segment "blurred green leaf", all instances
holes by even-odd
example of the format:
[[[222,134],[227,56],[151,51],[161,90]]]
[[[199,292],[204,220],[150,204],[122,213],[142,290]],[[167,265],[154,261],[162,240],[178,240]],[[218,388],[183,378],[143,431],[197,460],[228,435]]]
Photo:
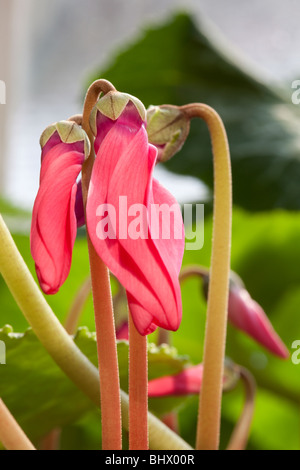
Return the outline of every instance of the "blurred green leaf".
[[[147,105],[170,104],[181,105],[193,102],[204,102],[216,109],[224,121],[229,137],[232,159],[234,202],[249,210],[264,210],[275,208],[298,209],[300,205],[300,140],[299,136],[300,122],[299,108],[291,103],[291,89],[287,89],[287,96],[283,96],[276,90],[264,83],[236,54],[232,49],[224,47],[224,43],[203,21],[198,24],[187,14],[179,14],[161,26],[147,29],[140,38],[112,60],[109,66],[96,72],[92,78],[107,78],[121,91],[125,91],[139,97]],[[182,151],[166,165],[173,172],[197,177],[213,188],[213,179],[211,145],[206,127],[203,123],[193,122],[190,135]]]
[[[86,240],[79,237],[76,241],[74,250],[71,270],[68,279],[55,296],[47,296],[47,301],[55,312],[60,321],[64,321],[79,289],[90,273]],[[29,326],[20,310],[11,295],[1,275],[0,280],[1,314],[0,316],[1,326],[8,324],[13,325],[15,331],[22,331]],[[13,238],[29,269],[35,279],[37,280],[34,264],[30,251],[30,243],[28,235],[13,234]],[[80,326],[86,326],[91,330],[95,330],[94,314],[92,304],[92,299],[90,298],[85,306],[80,319]]]
[[[12,327],[6,327],[0,331],[0,340],[6,344],[6,365],[0,365],[0,396],[29,436],[35,440],[45,435],[52,429],[63,426],[76,421],[90,411],[96,411],[95,406],[78,390],[53,361],[30,329],[24,334],[13,333]],[[150,343],[149,348],[149,377],[153,378],[181,372],[187,362],[187,357],[178,356],[177,351],[167,346],[157,347]],[[97,358],[96,335],[84,328],[79,330],[75,338],[75,343],[92,362],[97,366]],[[118,344],[118,352],[121,387],[127,391],[128,373],[128,343],[121,340]],[[161,407],[157,411],[154,403],[152,411],[165,412]],[[166,402],[166,410],[170,409],[167,399]]]
[[[272,322],[276,330],[292,353],[291,345],[296,340],[300,340],[300,324],[299,320],[300,304],[300,214],[295,212],[274,211],[270,213],[252,214],[234,209],[233,218],[232,268],[240,275],[252,297],[260,303]],[[298,421],[300,398],[300,366],[294,365],[291,359],[283,361],[271,354],[249,337],[229,325],[226,353],[233,361],[246,367],[253,373],[258,385],[258,394],[254,419],[249,446],[253,449],[299,449],[300,435]],[[202,291],[202,281],[196,278],[185,281],[182,287],[183,299],[183,319],[179,332],[173,334],[173,342],[179,352],[188,353],[194,363],[202,360],[206,304]],[[225,395],[223,406],[223,428],[222,444],[224,448],[229,439],[229,435],[242,409],[242,390]],[[186,251],[184,258],[184,265],[199,264],[209,267],[211,250],[212,218],[205,219],[205,244],[201,251]],[[180,418],[184,438],[191,442],[195,439],[195,423],[191,416],[196,411],[196,405],[192,405],[181,413]]]

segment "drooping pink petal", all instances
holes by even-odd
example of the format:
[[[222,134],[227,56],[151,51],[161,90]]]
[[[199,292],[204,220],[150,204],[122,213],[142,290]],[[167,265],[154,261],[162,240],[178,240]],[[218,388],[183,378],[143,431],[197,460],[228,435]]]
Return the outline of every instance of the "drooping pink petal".
[[[177,330],[181,319],[181,304],[178,274],[179,258],[183,259],[181,247],[175,261],[169,259],[172,250],[164,247],[171,240],[164,240],[164,245],[152,239],[149,218],[150,203],[163,195],[163,202],[167,204],[175,201],[170,197],[164,197],[165,193],[159,189],[156,183],[152,186],[152,173],[156,160],[157,150],[148,143],[146,131],[139,121],[127,115],[110,127],[99,147],[92,175],[87,204],[87,222],[89,234],[96,250],[112,272],[127,290],[129,305],[135,324],[141,334],[147,334],[158,326],[168,329]],[[108,204],[114,208],[114,237],[107,237],[104,241],[99,234],[99,216],[103,216],[98,207]],[[138,204],[144,208],[144,236],[133,240],[130,234],[133,214],[127,218],[128,210]],[[125,206],[120,205],[120,197],[125,200]]]
[[[198,394],[201,388],[203,371],[202,363],[198,365],[186,368],[184,371],[176,375],[170,376],[166,376],[162,377],[149,381],[148,388],[148,396],[152,398],[155,397],[164,397],[164,396]]]
[[[76,179],[81,170],[84,154],[73,149],[71,145],[61,143],[56,145],[45,154],[42,162],[40,186],[33,210],[31,233],[31,252],[35,262],[37,273],[41,287],[45,293],[50,294],[56,293],[67,277],[70,269],[73,248],[76,236],[77,224],[74,208],[77,189]]]
[[[156,212],[156,217],[151,217],[150,230],[150,234],[160,256],[160,258],[169,274],[173,291],[177,302],[177,321],[179,326],[181,321],[182,311],[181,289],[180,284],[178,279],[181,268],[185,245],[185,238],[184,227],[180,207],[176,200],[157,180],[153,179],[152,191],[150,194],[149,206],[153,213]],[[158,223],[158,227],[154,225]]]
[[[259,304],[253,300],[245,288],[237,286],[233,286],[230,290],[229,297],[229,304],[228,313],[230,322],[237,328],[243,331],[252,337],[275,355],[285,359],[289,357],[289,353],[282,341],[275,331],[267,316]]]

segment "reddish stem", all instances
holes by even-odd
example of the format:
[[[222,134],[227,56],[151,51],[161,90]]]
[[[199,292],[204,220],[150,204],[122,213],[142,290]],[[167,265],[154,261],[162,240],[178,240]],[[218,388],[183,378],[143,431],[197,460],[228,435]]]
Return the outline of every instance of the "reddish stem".
[[[130,313],[129,314],[129,446],[130,450],[148,450],[149,446],[148,425],[148,369],[147,336],[141,336],[135,326]]]
[[[102,446],[103,450],[122,450],[122,445],[121,400],[120,395],[119,373],[113,307],[109,275],[109,271],[96,252],[87,233],[89,255],[96,328],[100,382],[100,389],[102,420]],[[89,185],[95,157],[93,147],[94,137],[90,129],[89,120],[91,112],[101,93],[105,93],[115,89],[110,83],[104,80],[99,80],[90,87],[87,93],[84,109],[82,123],[82,127],[87,133],[91,142],[91,154],[84,164],[82,172],[82,185],[84,202],[84,206],[86,206]]]
[[[34,447],[7,408],[3,401],[0,398],[0,441],[4,446],[8,450],[15,450],[19,451],[30,450],[35,450]]]

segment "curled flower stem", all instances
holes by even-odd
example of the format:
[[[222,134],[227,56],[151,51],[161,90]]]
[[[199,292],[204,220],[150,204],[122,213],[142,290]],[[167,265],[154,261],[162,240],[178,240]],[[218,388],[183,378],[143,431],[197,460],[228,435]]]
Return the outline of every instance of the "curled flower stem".
[[[7,450],[26,451],[35,450],[33,445],[18,424],[7,408],[3,401],[0,398],[0,441]]]
[[[207,268],[200,266],[194,265],[196,266],[190,266],[186,268],[182,269],[182,270],[179,277],[180,284],[191,277],[197,276],[203,279],[209,276],[209,271]]]
[[[147,336],[140,335],[135,326],[130,313],[129,314],[129,450],[148,450],[149,446],[148,425],[148,363],[147,340]]]
[[[122,443],[121,405],[118,361],[116,344],[115,325],[109,274],[108,269],[96,252],[87,233],[91,277],[96,328],[100,382],[101,410],[102,414],[102,446],[103,450],[122,450]],[[93,147],[94,137],[90,127],[89,121],[91,112],[97,101],[101,93],[106,93],[115,89],[109,82],[102,80],[98,80],[92,84],[87,93],[84,108],[82,122],[82,128],[86,131],[91,143],[91,152],[82,169],[82,187],[84,203],[84,208],[86,205],[89,185],[95,157]]]
[[[69,120],[67,121],[71,121],[74,122],[80,126],[82,125],[82,120],[83,116],[80,114],[75,114],[77,115],[73,115],[67,119]]]
[[[211,108],[203,104],[192,104],[180,108],[190,120],[195,117],[203,119],[208,126],[211,136],[214,159],[214,221],[212,251],[205,340],[203,364],[204,366],[202,387],[200,397],[196,445],[197,449],[215,450],[219,449],[222,389],[227,323],[228,299],[230,267],[232,200],[231,167],[230,156],[226,132],[220,116]]]
[[[97,369],[79,349],[56,317],[38,287],[19,252],[3,219],[0,214],[0,272],[25,317],[42,344],[57,364],[70,379],[97,407],[100,403],[99,390],[99,374]],[[170,431],[163,423],[150,413],[148,413],[150,447],[154,450],[189,450],[192,448],[178,436]],[[122,414],[124,427],[128,430],[129,398],[125,392],[121,391]]]
[[[248,440],[254,412],[255,397],[256,391],[256,385],[255,380],[252,374],[246,369],[240,366],[238,366],[237,370],[243,383],[245,392],[245,402],[242,414],[233,432],[228,445],[227,450],[245,450]]]
[[[66,319],[65,323],[65,327],[66,331],[70,334],[75,334],[78,324],[80,316],[89,296],[91,292],[91,279],[89,276],[82,285],[79,290],[74,300]]]

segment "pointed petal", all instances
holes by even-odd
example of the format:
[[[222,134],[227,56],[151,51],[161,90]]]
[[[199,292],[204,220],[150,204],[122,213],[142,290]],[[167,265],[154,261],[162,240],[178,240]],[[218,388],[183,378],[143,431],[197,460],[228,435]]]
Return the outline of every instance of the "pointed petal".
[[[76,151],[71,151],[65,152],[65,144],[61,144],[60,152],[57,144],[44,158],[41,173],[41,182],[38,194],[34,205],[31,232],[31,250],[36,266],[37,274],[43,291],[48,294],[56,293],[67,277],[71,265],[72,251],[76,236],[77,223],[74,208],[77,188],[76,179],[81,170],[83,159],[83,154]]]
[[[259,304],[252,299],[246,289],[237,287],[233,287],[230,291],[229,298],[229,309],[228,313],[230,322],[237,328],[243,331],[252,337],[275,355],[285,359],[289,357],[289,352],[275,331],[267,316]]]
[[[143,306],[139,304],[135,298],[129,293],[127,293],[128,303],[131,314],[135,325],[138,330],[144,335],[148,335],[152,333],[156,330],[157,326],[153,321],[153,315],[146,310]]]
[[[149,381],[148,388],[148,397],[160,397],[174,395],[179,395],[198,394],[201,388],[203,371],[203,366],[200,364],[195,366],[187,368],[182,372],[176,375],[170,376],[166,376],[162,377]]]
[[[153,179],[152,193],[150,193],[151,203],[151,210],[154,210],[157,214],[153,222],[153,216],[151,217],[150,232],[155,245],[161,259],[169,275],[170,281],[170,285],[176,298],[177,308],[176,312],[178,325],[180,324],[182,315],[182,307],[181,290],[179,280],[179,274],[181,269],[185,245],[185,239],[184,226],[180,207],[176,200],[158,181]],[[155,229],[156,236],[153,235],[154,229],[154,223],[159,225]],[[158,217],[161,210],[163,216]]]

